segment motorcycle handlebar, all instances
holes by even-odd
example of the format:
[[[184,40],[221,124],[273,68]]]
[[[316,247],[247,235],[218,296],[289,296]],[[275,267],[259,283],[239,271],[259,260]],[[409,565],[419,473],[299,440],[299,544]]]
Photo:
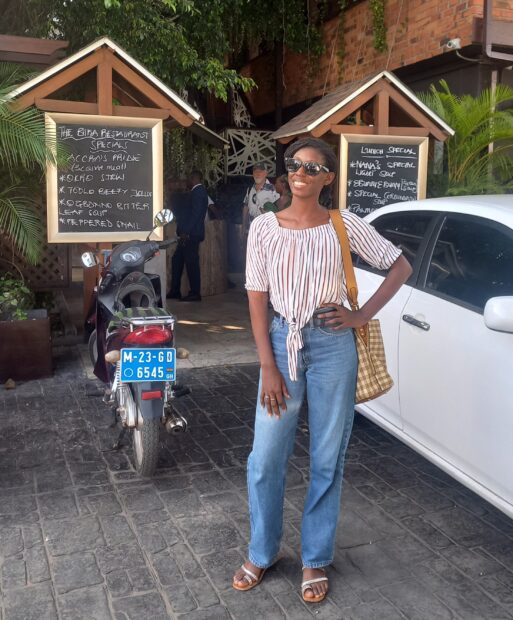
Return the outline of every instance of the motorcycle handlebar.
[[[176,243],[177,243],[177,238],[173,238],[175,239],[172,239],[161,242],[158,243],[159,249],[164,249]]]
[[[105,288],[109,285],[111,281],[114,277],[114,273],[108,272],[102,279],[99,289],[101,291],[105,290]]]

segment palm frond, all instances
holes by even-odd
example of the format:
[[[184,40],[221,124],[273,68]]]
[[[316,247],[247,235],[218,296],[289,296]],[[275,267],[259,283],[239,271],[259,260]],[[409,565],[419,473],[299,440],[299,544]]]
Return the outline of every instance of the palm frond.
[[[40,256],[42,241],[42,228],[40,218],[34,208],[34,201],[20,193],[21,189],[13,186],[0,192],[0,231],[12,241],[29,263],[36,264]]]
[[[513,103],[513,89],[500,83],[494,90],[485,89],[476,97],[469,95],[458,96],[452,93],[447,83],[442,80],[437,87],[432,85],[429,92],[419,94],[420,99],[454,129],[455,134],[446,141],[445,145],[447,172],[447,190],[448,194],[501,192],[506,188],[504,179],[513,177],[513,159],[506,156],[504,151],[511,150],[513,143],[513,110],[504,107]],[[490,144],[494,144],[494,150],[489,149]]]
[[[0,62],[0,100],[4,99],[8,93],[12,91],[16,86],[35,77],[38,73],[24,66],[16,64],[4,62]]]
[[[18,112],[6,103],[0,103],[0,162],[10,168],[20,165],[26,168],[31,166],[35,163],[44,167],[48,161],[55,163],[56,159],[55,141],[46,137],[43,117],[40,111],[32,107]]]

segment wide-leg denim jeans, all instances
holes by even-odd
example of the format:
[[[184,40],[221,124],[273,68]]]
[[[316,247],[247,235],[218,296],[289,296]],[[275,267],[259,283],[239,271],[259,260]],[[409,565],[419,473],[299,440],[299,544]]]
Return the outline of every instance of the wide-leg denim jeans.
[[[275,317],[272,323],[270,333],[276,363],[286,382],[291,398],[287,400],[287,410],[280,418],[268,416],[266,409],[257,402],[253,448],[248,460],[248,487],[251,533],[248,558],[255,566],[266,568],[276,560],[282,536],[283,504],[288,460],[293,451],[298,416],[306,391],[310,440],[310,481],[304,505],[301,536],[303,565],[310,568],[325,567],[332,562],[336,529],[339,513],[345,454],[352,429],[357,366],[357,356],[352,329],[336,330],[319,326],[312,321],[301,330],[304,344],[298,355],[298,381],[291,381],[288,374],[286,343],[288,328],[284,319]]]

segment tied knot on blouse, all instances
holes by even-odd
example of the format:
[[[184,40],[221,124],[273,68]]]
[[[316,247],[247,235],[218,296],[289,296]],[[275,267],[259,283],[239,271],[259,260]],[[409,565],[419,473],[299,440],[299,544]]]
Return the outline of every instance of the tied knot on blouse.
[[[257,217],[251,224],[248,237],[245,286],[248,291],[268,292],[273,309],[285,318],[288,326],[287,345],[289,375],[291,380],[297,381],[298,354],[304,345],[301,331],[311,318],[315,309],[326,303],[342,304],[347,298],[347,294],[339,240],[331,221],[326,224],[306,229],[291,229],[281,227],[275,214],[271,212]],[[347,230],[351,250],[372,266],[382,270],[389,269],[402,252],[383,237],[369,224],[356,215],[344,209],[341,213]]]

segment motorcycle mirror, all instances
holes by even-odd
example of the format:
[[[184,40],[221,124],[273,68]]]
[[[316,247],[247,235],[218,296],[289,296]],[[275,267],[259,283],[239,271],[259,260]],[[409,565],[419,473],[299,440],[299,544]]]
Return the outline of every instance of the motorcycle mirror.
[[[174,220],[174,215],[170,209],[163,209],[155,215],[154,222],[155,227],[159,227],[164,226]]]
[[[85,267],[89,268],[94,266],[98,264],[98,260],[93,252],[84,252],[81,256],[81,261],[84,266]]]

